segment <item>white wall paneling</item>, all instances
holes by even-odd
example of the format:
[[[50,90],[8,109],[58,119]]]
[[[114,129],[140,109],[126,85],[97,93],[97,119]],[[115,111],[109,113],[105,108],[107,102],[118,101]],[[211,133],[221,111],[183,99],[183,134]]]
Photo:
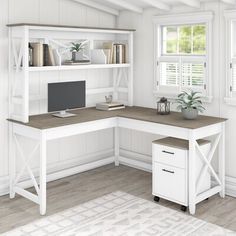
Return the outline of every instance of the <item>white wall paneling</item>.
[[[117,0],[106,0],[106,1],[118,6],[123,8],[124,9],[128,9],[126,10],[132,11],[138,13],[140,13],[140,15],[143,11],[143,9],[135,4],[133,4],[127,1],[123,0],[115,1]]]
[[[113,15],[117,16],[119,15],[119,11],[115,9],[102,4],[100,4],[90,0],[72,0],[78,3],[80,3],[87,6],[100,10],[104,12],[106,12]]]
[[[195,8],[200,8],[200,1],[198,0],[179,0],[180,2],[187,5],[188,6]]]

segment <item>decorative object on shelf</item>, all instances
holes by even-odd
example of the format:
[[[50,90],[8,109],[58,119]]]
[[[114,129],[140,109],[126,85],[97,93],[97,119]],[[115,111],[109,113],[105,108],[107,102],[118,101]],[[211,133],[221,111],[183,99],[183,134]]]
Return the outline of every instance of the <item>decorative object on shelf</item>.
[[[86,55],[85,51],[89,51],[89,44],[88,46],[89,40],[82,40],[84,41],[76,42],[72,42],[71,45],[70,50],[72,53],[72,61],[78,61],[89,60],[89,55]]]
[[[71,45],[72,44],[71,48],[72,56],[72,61],[82,60],[81,59],[82,55],[80,54],[82,54],[82,50],[84,49],[82,42],[80,43],[73,43],[72,41]]]
[[[181,110],[184,118],[190,120],[196,119],[198,115],[198,112],[203,112],[205,109],[202,104],[201,97],[202,99],[201,93],[190,90],[191,91],[184,91],[178,95],[177,103],[179,104],[177,108],[179,110]]]
[[[110,55],[110,50],[108,49],[94,49],[92,50],[91,51],[91,63],[94,64],[111,64],[109,63]]]
[[[113,96],[111,95],[107,96],[105,96],[106,103],[108,103],[108,104],[112,103],[113,99]]]
[[[157,103],[157,114],[163,115],[167,115],[170,114],[170,102],[166,99],[168,98],[162,97]]]

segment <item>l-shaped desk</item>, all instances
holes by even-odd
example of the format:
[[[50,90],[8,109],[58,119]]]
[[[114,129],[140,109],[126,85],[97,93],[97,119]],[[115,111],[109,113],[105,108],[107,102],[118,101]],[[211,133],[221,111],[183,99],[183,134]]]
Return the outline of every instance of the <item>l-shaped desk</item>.
[[[195,162],[195,155],[199,147],[196,140],[212,136],[214,136],[214,141],[212,142],[211,149],[207,156],[201,155],[205,165],[203,169],[208,169],[216,179],[217,185],[213,187],[205,192],[198,195],[196,194],[197,178],[195,171],[189,171],[188,184],[189,210],[191,214],[195,214],[196,204],[218,192],[222,198],[225,196],[225,125],[226,119],[206,116],[200,116],[195,120],[183,120],[181,113],[173,112],[169,115],[165,116],[156,114],[156,110],[154,109],[139,107],[128,107],[124,109],[113,111],[101,111],[91,108],[80,109],[72,111],[76,116],[68,118],[57,118],[49,114],[30,116],[30,123],[22,123],[9,119],[10,133],[9,163],[10,181],[10,198],[14,198],[16,193],[40,205],[40,214],[46,214],[46,181],[47,157],[46,153],[47,149],[47,141],[105,129],[110,128],[114,128],[114,137],[115,141],[114,150],[114,163],[119,166],[119,128],[124,128],[166,136],[184,139],[189,141],[189,170],[194,170]],[[29,160],[39,147],[40,153],[40,158],[39,185],[29,165]],[[36,191],[36,195],[30,192],[21,187],[18,182],[25,170],[27,170],[33,182]],[[19,138],[21,136],[38,141],[30,154],[26,154]],[[219,169],[217,175],[210,163],[218,146],[219,150]],[[18,151],[24,164],[20,172],[16,173],[16,151]]]

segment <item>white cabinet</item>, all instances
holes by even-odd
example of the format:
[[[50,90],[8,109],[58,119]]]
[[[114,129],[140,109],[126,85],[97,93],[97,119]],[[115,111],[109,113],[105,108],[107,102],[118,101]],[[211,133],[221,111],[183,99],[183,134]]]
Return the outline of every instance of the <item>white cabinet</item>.
[[[186,195],[187,189],[186,190],[187,184],[186,173],[185,169],[175,167],[166,165],[156,162],[154,162],[153,167],[153,191],[154,195],[163,198],[176,202],[182,205],[186,205],[187,199]]]
[[[154,141],[152,145],[153,167],[153,175],[152,188],[153,194],[157,199],[162,198],[175,202],[184,206],[188,206],[188,175],[189,171],[196,171],[197,180],[203,167],[203,162],[199,154],[196,155],[196,165],[194,170],[188,170],[188,141],[174,138],[166,138]],[[199,188],[197,194],[205,191],[210,189],[210,175],[208,171],[202,184]],[[209,141],[205,140],[198,140],[201,150],[206,155],[209,151],[211,145]]]

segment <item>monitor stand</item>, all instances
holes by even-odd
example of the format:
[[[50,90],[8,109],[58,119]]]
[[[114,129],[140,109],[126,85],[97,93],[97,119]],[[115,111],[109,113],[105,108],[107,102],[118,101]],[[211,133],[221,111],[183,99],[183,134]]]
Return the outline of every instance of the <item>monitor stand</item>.
[[[58,113],[52,114],[53,116],[61,118],[66,118],[76,116],[75,114],[69,113],[65,111],[61,111]]]

